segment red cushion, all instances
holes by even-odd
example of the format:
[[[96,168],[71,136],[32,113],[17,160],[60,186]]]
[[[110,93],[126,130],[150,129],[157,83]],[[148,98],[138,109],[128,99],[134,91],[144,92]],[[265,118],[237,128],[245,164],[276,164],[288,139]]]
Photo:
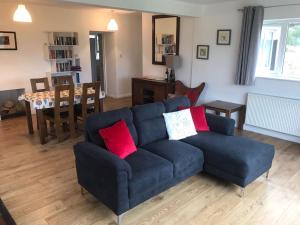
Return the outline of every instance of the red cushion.
[[[199,91],[195,90],[191,90],[186,92],[186,96],[188,97],[191,102],[191,105],[195,105],[197,102],[200,94]]]
[[[124,120],[120,120],[110,127],[101,129],[99,130],[99,134],[103,139],[106,146],[108,150],[109,151],[123,159],[134,152],[138,150],[137,149],[134,142],[126,123]]]
[[[205,113],[205,107],[203,106],[193,106],[195,107],[190,107],[190,109],[193,120],[196,130],[197,131],[209,131],[209,129],[206,118]],[[179,106],[178,109],[180,110],[187,109],[188,107]]]

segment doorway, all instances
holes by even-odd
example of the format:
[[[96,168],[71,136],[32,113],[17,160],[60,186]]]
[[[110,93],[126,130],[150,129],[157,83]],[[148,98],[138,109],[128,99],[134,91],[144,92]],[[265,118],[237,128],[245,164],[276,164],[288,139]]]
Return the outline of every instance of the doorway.
[[[104,36],[102,32],[98,32],[92,31],[89,33],[90,47],[91,64],[92,80],[94,82],[100,82],[101,86],[101,91],[105,91],[106,92],[105,78],[104,73],[104,57],[103,42],[104,42],[103,38]]]

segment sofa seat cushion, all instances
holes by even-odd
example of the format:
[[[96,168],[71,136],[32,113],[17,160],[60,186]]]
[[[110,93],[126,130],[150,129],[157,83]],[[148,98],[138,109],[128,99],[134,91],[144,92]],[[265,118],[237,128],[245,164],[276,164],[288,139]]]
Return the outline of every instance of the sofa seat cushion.
[[[202,171],[203,167],[204,160],[203,153],[200,149],[193,146],[180,141],[170,140],[162,140],[143,146],[143,148],[169,161],[173,164],[174,168],[174,177],[179,177],[183,174],[189,172],[186,170],[191,170],[195,171],[198,167],[199,172]]]
[[[150,152],[140,148],[137,151],[130,155],[125,159],[131,167],[132,171],[132,177],[129,181],[129,195],[131,198],[150,189],[152,189],[160,185],[160,183],[166,182],[169,180],[171,181],[173,177],[173,165],[168,161]]]
[[[244,178],[257,174],[265,172],[265,169],[271,167],[274,154],[274,147],[271,145],[252,140],[244,137],[228,136],[212,132],[202,132],[197,135],[181,140],[187,143],[192,145],[204,150],[205,165],[209,165],[214,167],[225,172],[237,177]]]

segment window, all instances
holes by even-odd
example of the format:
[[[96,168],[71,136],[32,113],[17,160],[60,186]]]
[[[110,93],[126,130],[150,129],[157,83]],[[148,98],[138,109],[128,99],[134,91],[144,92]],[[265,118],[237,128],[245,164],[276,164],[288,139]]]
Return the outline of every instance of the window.
[[[300,20],[280,20],[278,21],[266,21],[263,26],[261,38],[260,48],[258,61],[256,75],[258,77],[267,77],[283,79],[294,80],[300,80]]]

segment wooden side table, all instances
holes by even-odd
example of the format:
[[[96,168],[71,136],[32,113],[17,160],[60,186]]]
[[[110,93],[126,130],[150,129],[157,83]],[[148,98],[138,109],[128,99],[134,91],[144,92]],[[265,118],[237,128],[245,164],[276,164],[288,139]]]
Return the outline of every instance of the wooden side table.
[[[238,122],[238,129],[243,130],[243,126],[245,122],[246,106],[247,105],[238,104],[229,102],[221,101],[217,100],[219,101],[215,101],[204,104],[204,105],[207,110],[211,110],[215,111],[216,115],[220,115],[220,113],[225,113],[225,114],[227,118],[231,118],[231,114],[235,112],[237,112],[239,113]]]

